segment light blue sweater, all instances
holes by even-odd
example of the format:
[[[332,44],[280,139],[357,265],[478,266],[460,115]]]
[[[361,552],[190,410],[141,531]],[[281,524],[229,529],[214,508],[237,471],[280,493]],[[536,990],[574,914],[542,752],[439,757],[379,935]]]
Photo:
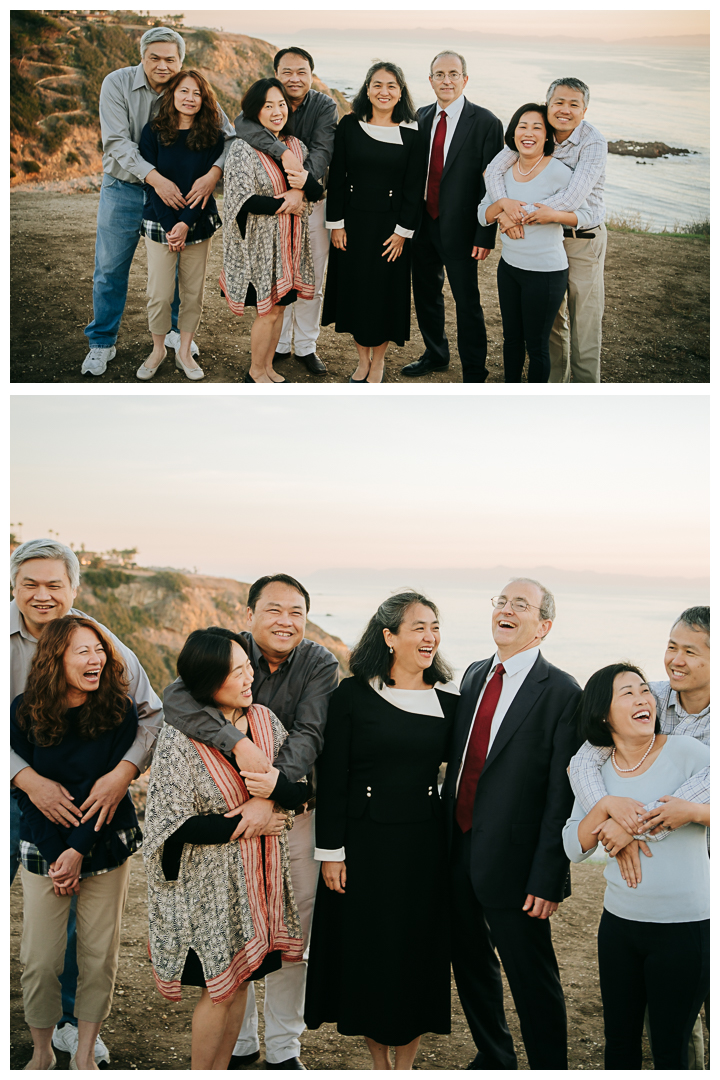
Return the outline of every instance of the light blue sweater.
[[[524,239],[511,241],[506,235],[502,235],[502,257],[508,264],[526,270],[548,272],[568,268],[568,261],[563,242],[563,226],[558,223],[524,226]],[[543,170],[535,177],[524,183],[515,180],[511,168],[504,175],[507,197],[529,204],[543,203],[551,196],[566,189],[572,177],[572,170],[557,158],[551,158]],[[591,222],[593,214],[585,201],[575,212],[578,220],[577,228],[581,230]],[[494,201],[487,194],[478,208],[478,218],[481,225],[486,225],[485,212]]]
[[[664,923],[697,921],[709,919],[709,864],[705,826],[690,824],[673,832],[661,842],[652,845],[652,859],[641,854],[642,880],[635,889],[629,888],[622,878],[616,859],[609,858],[604,873],[607,883],[604,900],[605,909],[618,917],[633,921]],[[638,776],[621,777],[616,772],[609,758],[601,772],[608,794],[633,798],[644,804],[650,803],[665,795],[670,795],[687,779],[707,766],[710,759],[709,748],[693,738],[679,735],[670,737],[649,769]],[[586,815],[577,799],[563,831],[565,852],[573,862],[580,862],[589,857],[598,845],[583,853],[578,837],[578,824]]]

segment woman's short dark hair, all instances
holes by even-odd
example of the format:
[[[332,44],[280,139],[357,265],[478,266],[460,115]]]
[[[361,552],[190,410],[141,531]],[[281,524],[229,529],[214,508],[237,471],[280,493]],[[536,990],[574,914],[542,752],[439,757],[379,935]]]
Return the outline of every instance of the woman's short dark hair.
[[[404,73],[400,67],[390,62],[377,62],[371,66],[366,75],[362,86],[352,103],[352,111],[359,119],[367,121],[372,117],[372,107],[368,94],[368,87],[374,75],[381,70],[389,71],[397,81],[401,91],[401,96],[393,111],[391,119],[395,123],[409,123],[417,120],[416,110],[405,79]]]
[[[425,596],[416,591],[405,591],[393,595],[381,604],[367,625],[358,643],[351,653],[349,659],[350,674],[367,681],[378,677],[385,685],[394,686],[394,681],[390,676],[392,657],[382,631],[387,628],[392,634],[397,634],[409,608],[416,604],[427,605],[438,619],[438,610],[435,604]],[[437,651],[430,667],[423,672],[423,681],[432,686],[435,682],[447,683],[453,678],[453,671]]]
[[[242,114],[247,119],[259,123],[259,115],[266,101],[269,89],[275,88],[280,90],[288,106],[288,118],[283,128],[276,134],[283,135],[293,134],[292,119],[293,109],[287,91],[281,82],[275,76],[258,80],[249,87],[244,96],[241,103]]]
[[[596,746],[613,746],[612,730],[608,720],[613,696],[614,680],[619,675],[627,672],[637,674],[643,682],[647,682],[645,674],[640,668],[630,662],[619,662],[599,669],[589,678],[582,695],[579,706],[579,736]],[[660,733],[660,721],[656,715],[655,733]]]
[[[546,137],[544,145],[544,156],[552,156],[554,149],[554,129],[550,126],[546,104],[528,103],[519,108],[512,117],[505,132],[505,143],[512,151],[517,151],[514,139],[516,129],[521,118],[527,112],[538,112],[543,118],[546,131]]]
[[[188,637],[177,659],[177,671],[185,686],[195,700],[203,706],[213,705],[215,695],[230,673],[232,664],[232,642],[237,643],[247,654],[247,647],[242,637],[237,633],[227,629],[212,626],[207,628],[193,631]]]
[[[291,47],[282,48],[276,53],[273,62],[273,66],[276,73],[281,61],[286,54],[293,54],[301,56],[308,62],[311,72],[314,72],[314,62],[311,54],[301,47]]]

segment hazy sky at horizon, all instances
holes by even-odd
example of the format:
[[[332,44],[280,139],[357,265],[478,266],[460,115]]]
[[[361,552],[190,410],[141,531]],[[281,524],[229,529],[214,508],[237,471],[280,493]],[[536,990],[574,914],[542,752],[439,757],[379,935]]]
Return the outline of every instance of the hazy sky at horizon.
[[[107,396],[15,396],[11,404],[13,470],[10,520],[21,523],[23,540],[57,531],[61,540],[95,550],[137,546],[141,564],[172,565],[248,580],[279,565],[298,575],[329,567],[459,567],[516,564],[649,575],[702,576],[709,573],[708,400],[700,395],[469,397],[455,395],[313,396],[125,395]]]
[[[709,10],[633,10],[625,11],[599,8],[582,12],[560,4],[556,10],[532,9],[485,10],[454,8],[439,11],[436,4],[426,10],[420,4],[395,4],[393,9],[354,8],[337,11],[331,6],[306,10],[289,5],[284,9],[242,11],[235,9],[185,10],[185,25],[209,27],[264,37],[276,44],[289,33],[316,27],[341,30],[361,26],[366,29],[370,19],[374,28],[413,29],[422,28],[435,29],[452,28],[468,31],[483,31],[490,34],[518,33],[523,37],[535,35],[596,38],[609,41],[635,37],[710,34]],[[173,14],[176,9],[152,9],[154,15]],[[280,23],[274,16],[282,13]]]

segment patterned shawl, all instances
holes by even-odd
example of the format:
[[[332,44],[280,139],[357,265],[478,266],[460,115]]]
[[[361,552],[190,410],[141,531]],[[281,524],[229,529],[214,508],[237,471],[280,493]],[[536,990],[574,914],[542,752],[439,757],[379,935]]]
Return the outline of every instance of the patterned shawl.
[[[266,836],[264,864],[260,837],[221,844],[184,845],[178,881],[166,881],[162,869],[162,846],[184,821],[198,814],[224,813],[250,799],[243,780],[219,750],[186,737],[175,728],[163,726],[154,754],[147,798],[143,852],[148,882],[149,952],[159,993],[171,1000],[181,1000],[181,975],[190,947],[199,956],[211,998],[218,1002],[233,994],[271,951],[280,950],[284,961],[301,961],[303,948],[302,932],[291,883],[286,838]],[[275,715],[264,706],[252,705],[248,711],[249,726],[255,743],[273,760],[287,733]]]
[[[225,167],[224,192],[224,227],[223,231],[224,267],[219,282],[231,309],[237,315],[243,315],[248,285],[253,282],[258,298],[257,309],[259,315],[266,315],[278,301],[292,289],[296,289],[300,298],[312,299],[314,295],[314,269],[308,231],[309,204],[305,201],[302,216],[286,214],[277,216],[248,214],[244,240],[235,219],[243,205],[254,194],[273,197],[287,190],[287,184],[281,169],[272,158],[254,149],[241,139],[235,139],[231,144]],[[288,137],[287,146],[302,161],[307,149],[295,137]]]

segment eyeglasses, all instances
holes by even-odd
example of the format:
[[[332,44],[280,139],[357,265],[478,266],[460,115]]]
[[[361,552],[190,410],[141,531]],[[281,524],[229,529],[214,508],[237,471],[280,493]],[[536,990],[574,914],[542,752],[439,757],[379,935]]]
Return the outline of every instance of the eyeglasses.
[[[454,71],[448,73],[438,72],[432,74],[431,79],[435,82],[441,82],[448,78],[454,82],[458,82],[464,77],[462,73]]]
[[[530,604],[522,598],[514,599],[509,601],[505,596],[501,595],[491,598],[491,603],[494,609],[499,609],[509,605],[514,612],[524,612],[528,607],[532,607],[538,610],[542,610],[538,606]]]

